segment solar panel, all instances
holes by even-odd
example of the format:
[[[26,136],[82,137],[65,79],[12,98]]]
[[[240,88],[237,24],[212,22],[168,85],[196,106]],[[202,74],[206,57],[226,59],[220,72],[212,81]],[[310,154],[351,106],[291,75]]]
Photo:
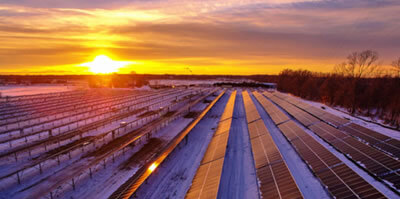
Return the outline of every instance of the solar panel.
[[[349,120],[344,119],[327,112],[324,112],[326,113],[318,117],[322,120],[335,126],[335,127],[339,127],[347,123],[349,123]]]
[[[304,110],[310,109],[308,108],[313,106],[303,102],[298,102],[300,103],[295,104],[296,106]]]
[[[400,162],[382,152],[377,150],[366,144],[328,125],[323,123],[319,123],[310,127],[311,130],[326,141],[334,146],[336,149],[345,154],[351,159],[355,162],[383,180],[383,179],[391,183],[396,187],[400,187],[399,180],[400,182],[400,175],[395,176],[389,178],[384,176],[384,174],[389,173],[396,173],[397,170],[400,170]]]
[[[319,120],[313,116],[303,111],[298,113],[292,116],[305,126],[309,126],[313,124],[317,123],[321,120]]]
[[[257,92],[253,92],[253,94],[260,103],[270,116],[272,120],[273,120],[275,124],[280,124],[290,119],[281,111],[274,105],[270,102],[263,96]]]
[[[251,99],[249,95],[246,90],[246,92],[242,92],[242,94],[244,101],[245,107],[248,107],[245,110],[246,114],[246,118],[249,123],[252,122],[253,122],[261,118],[254,104],[253,104]]]
[[[191,187],[186,196],[186,198],[196,198],[200,199],[202,198],[206,199],[213,198],[217,198],[218,190],[222,171],[224,159],[219,159],[200,166],[196,174],[192,183]]]
[[[262,135],[260,134],[264,134],[268,131],[264,124],[263,120],[258,120],[256,121],[248,124],[248,126],[250,138],[251,139],[255,137]]]
[[[281,98],[277,99],[274,95],[275,98],[271,98],[271,101],[272,100],[279,105],[284,109],[290,114],[294,116],[296,114],[296,110],[292,107],[296,106],[311,114],[320,119],[336,127],[339,127],[347,123],[349,123],[349,121],[345,119],[332,114],[315,107],[302,102],[300,102],[292,97],[288,96],[284,98],[280,99]],[[311,123],[304,121],[304,118],[299,118],[302,119],[306,126],[307,126],[313,123]],[[286,101],[287,104],[285,104]],[[283,94],[278,94],[281,95]],[[286,105],[289,104],[291,105]]]
[[[216,136],[211,140],[209,144],[206,152],[204,156],[201,164],[204,164],[217,159],[222,158],[224,157],[226,149],[226,144],[228,141],[229,133],[223,133],[222,135]]]
[[[271,119],[273,120],[276,125],[280,124],[290,119],[282,112],[276,112],[271,114],[270,115]]]
[[[231,122],[232,124],[232,119],[230,118],[228,119],[227,119],[223,121],[219,122],[217,129],[215,133],[215,135],[219,135],[220,134],[225,133],[230,130]]]
[[[309,113],[319,118],[320,117],[325,114],[325,111],[324,111],[313,106],[310,105],[308,106],[304,109],[302,109]]]
[[[279,151],[263,121],[264,120],[258,120],[254,122],[248,122],[248,126],[254,160],[257,176],[259,181],[261,196],[264,198],[303,198],[300,191],[297,186]],[[249,103],[245,103],[245,109],[249,109],[254,105],[250,98],[247,99],[250,99]],[[243,96],[248,97],[248,93],[244,91]]]
[[[236,94],[237,91],[234,91],[234,95],[231,95],[227,103],[226,109],[224,111],[220,119],[220,121],[222,121],[226,119],[231,118],[233,114],[234,106],[231,104],[234,104],[236,97],[235,98]]]
[[[368,183],[341,161],[334,155],[317,141],[305,132],[292,121],[290,121],[278,126],[286,137],[292,137],[288,139],[302,158],[308,164],[310,168],[327,188],[331,194],[337,198],[357,198],[357,196],[373,197],[378,198],[386,198],[381,193]]]
[[[298,116],[294,117],[301,122],[304,126],[310,125],[309,128],[315,133],[329,143],[334,146],[340,151],[345,154],[351,159],[361,166],[382,179],[388,181],[389,186],[393,185],[395,188],[400,189],[400,174],[396,174],[400,169],[400,162],[397,160],[369,146],[365,143],[346,134],[327,124],[328,123],[334,126],[339,127],[349,122],[349,121],[318,109],[310,106],[308,111],[327,123],[318,123],[313,124],[312,122]],[[386,137],[378,133],[354,124],[351,124],[340,128],[346,131],[357,137],[364,138],[368,143],[368,140],[375,144],[377,139],[381,139],[378,143],[384,146],[379,150],[390,150],[392,155],[397,153],[396,147],[390,145],[384,142],[391,140]],[[296,139],[297,137],[295,133],[287,130],[292,128],[295,123],[287,122],[279,127],[283,132],[287,131],[287,138],[292,141]],[[279,104],[288,112],[293,112],[292,107],[282,102],[276,102]],[[390,175],[390,177],[384,176],[384,174],[388,173],[394,173],[399,176]],[[271,99],[277,101],[282,100],[275,97]],[[372,146],[378,147],[378,144]],[[286,100],[291,99],[287,97]],[[371,134],[370,137],[366,135]],[[297,135],[300,135],[298,131]]]
[[[217,198],[218,191],[223,167],[224,159],[225,154],[229,136],[230,128],[232,122],[233,110],[236,97],[236,91],[233,91],[225,107],[224,112],[220,119],[217,129],[213,137],[208,146],[200,166],[197,171],[190,188],[186,195],[186,198]]]
[[[348,137],[348,135],[344,133],[325,123],[318,123],[309,127],[312,131],[322,138],[326,140],[330,143],[332,143],[340,139],[342,139]]]
[[[350,135],[358,138],[366,142],[370,145],[393,156],[393,157],[400,158],[400,141],[391,138],[387,136],[377,132],[353,123],[350,124],[342,127],[340,129],[344,131]]]

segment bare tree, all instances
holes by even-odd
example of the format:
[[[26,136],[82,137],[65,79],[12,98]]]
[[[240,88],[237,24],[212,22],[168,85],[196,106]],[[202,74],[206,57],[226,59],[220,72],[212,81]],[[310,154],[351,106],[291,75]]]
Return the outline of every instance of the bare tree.
[[[377,63],[379,58],[378,54],[376,51],[368,50],[364,50],[366,51],[358,52],[354,52],[350,54],[347,58],[347,61],[344,62],[335,66],[334,69],[334,73],[345,76],[360,79],[358,78],[370,77],[376,75],[378,71],[378,68],[379,64]]]
[[[392,62],[393,69],[395,73],[397,76],[398,77],[400,77],[400,56],[398,59]]]

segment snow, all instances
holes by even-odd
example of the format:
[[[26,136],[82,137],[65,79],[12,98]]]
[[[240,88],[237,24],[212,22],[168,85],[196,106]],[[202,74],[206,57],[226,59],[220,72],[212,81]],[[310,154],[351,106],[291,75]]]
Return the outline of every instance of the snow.
[[[382,183],[378,181],[368,173],[362,169],[353,162],[346,157],[346,156],[335,149],[311,131],[303,126],[303,125],[286,113],[282,108],[278,106],[278,108],[282,111],[290,118],[302,129],[308,134],[310,135],[327,149],[338,158],[345,164],[359,175],[366,181],[376,188],[379,191],[389,198],[399,198],[399,196]]]
[[[14,186],[10,189],[5,190],[6,186],[3,182],[1,187],[4,192],[1,194],[8,197],[14,196],[16,191],[23,189],[24,187],[28,187],[32,185],[35,185],[35,187],[45,187],[52,184],[46,180],[45,182],[41,181],[48,176],[54,177],[52,176],[57,176],[60,178],[65,178],[65,172],[69,173],[68,172],[70,165],[74,168],[78,166],[86,163],[88,159],[80,159],[82,155],[83,155],[91,151],[95,150],[95,145],[90,144],[90,145],[85,146],[85,150],[78,149],[71,152],[73,154],[71,160],[65,159],[69,155],[65,155],[61,157],[61,165],[57,165],[57,159],[52,159],[42,163],[44,174],[40,175],[37,175],[39,171],[37,166],[31,168],[23,171],[25,180],[23,178],[23,185],[19,186]],[[98,128],[94,130],[89,131],[84,135],[98,135],[102,133],[108,133],[113,129],[119,128],[119,121],[110,123],[102,128]],[[171,103],[169,100],[166,100],[166,98],[154,97],[151,103],[161,103],[162,106]],[[97,140],[95,144],[99,147],[99,145],[107,143],[111,138],[110,134],[104,139]],[[176,94],[168,95],[168,99],[175,98],[175,96],[184,94],[185,96],[193,92],[183,92]],[[136,116],[135,115],[122,119],[123,121],[130,122],[136,120]],[[30,189],[21,194],[17,197],[24,197],[24,195],[28,195],[34,191]],[[206,104],[200,104],[199,107],[194,107],[194,110],[200,110],[205,108]],[[133,129],[129,129],[126,127],[121,127],[124,132],[121,134]],[[72,139],[70,140],[66,140],[66,143],[62,142],[61,145],[64,145],[68,143],[73,141]],[[62,189],[68,189],[68,185],[64,184]],[[54,143],[53,147],[58,147],[58,143]],[[16,183],[16,179],[11,179],[12,183]],[[136,125],[132,128],[138,128],[138,124],[136,121]],[[148,104],[149,101],[145,101],[143,105]],[[34,177],[30,179],[25,179],[30,176]],[[116,178],[118,182],[122,178],[118,177],[120,178]],[[53,146],[48,146],[49,151]],[[93,122],[92,118],[87,122]],[[185,124],[185,122],[180,121],[179,125],[180,123]],[[83,183],[77,180],[76,183]],[[88,182],[89,186],[93,181]],[[141,120],[149,121],[145,118]],[[17,164],[21,165],[21,160]],[[107,170],[104,175],[107,176]],[[115,187],[118,188],[120,184]],[[142,125],[145,122],[141,122]],[[43,151],[38,153],[43,153]],[[103,176],[102,174],[99,176]],[[65,193],[68,195],[69,193]],[[37,185],[34,184],[38,183]]]
[[[146,85],[147,86],[137,87],[139,88],[135,88],[132,90],[145,91],[149,91],[153,89],[151,88],[150,87]]]
[[[228,91],[214,106],[202,120],[198,123],[181,143],[136,192],[136,198],[184,198],[190,186],[217,125],[230,95]],[[231,129],[226,152],[219,190],[218,194],[219,198],[259,198],[258,181],[256,174],[246,122],[243,100],[240,90],[236,98]],[[45,172],[41,175],[35,175],[39,172],[37,166],[25,170],[22,175],[23,185],[9,187],[6,183],[16,183],[15,176],[1,183],[2,192],[0,194],[0,198],[19,198],[28,197],[40,190],[54,184],[56,180],[69,179],[68,173],[73,173],[74,169],[78,169],[93,161],[89,158],[81,159],[83,155],[112,140],[110,134],[103,139],[97,140],[95,145],[91,144],[84,147],[84,152],[79,148],[72,151],[70,160],[67,154],[61,156],[61,162],[59,166],[56,158],[47,161],[42,164]],[[105,169],[100,163],[96,167],[98,171],[93,173],[93,179],[89,178],[87,171],[76,179],[77,190],[73,191],[70,184],[63,184],[59,191],[63,198],[107,198],[141,167],[142,163],[129,165],[131,169],[120,169],[122,165],[134,154],[142,148],[148,141],[144,138],[134,146],[130,146],[124,155],[118,152],[114,164],[108,157]],[[323,186],[310,170],[291,145],[285,138],[255,98],[250,94],[261,116],[299,188],[305,198],[330,198]],[[399,197],[382,183],[376,180],[358,166],[313,133],[300,125],[304,130],[375,187],[391,199]],[[194,119],[179,117],[152,135],[164,141],[162,146],[170,141]],[[19,95],[36,94],[40,89],[44,92],[57,92],[77,89],[73,87],[41,85],[42,86],[29,86],[21,88],[12,86],[0,87],[2,94],[8,93]],[[369,123],[336,110],[319,103],[302,100],[317,107],[325,106],[327,111],[341,117],[349,118],[354,122],[372,129],[376,128],[378,132],[391,131],[386,133],[400,139],[400,133],[375,124]],[[94,136],[109,132],[120,127],[120,121],[132,122],[138,119],[135,114],[123,119],[110,123],[103,127],[89,131],[83,136]],[[142,106],[157,102],[161,103],[153,106],[157,109],[170,103],[170,99],[195,90],[194,89],[168,95],[166,98],[156,97],[162,95],[156,95],[150,100],[143,101]],[[1,173],[15,166],[17,168],[29,162],[28,154],[18,154],[21,159],[17,164],[11,156],[8,163],[4,158],[0,163]],[[161,80],[153,80],[163,83],[169,83],[174,85],[203,84],[210,84],[218,81]],[[143,125],[144,121],[133,126],[121,129],[120,136]],[[36,131],[54,126],[49,124],[28,128],[26,132]],[[208,105],[200,102],[190,110],[193,111],[201,111]],[[45,152],[43,147],[37,147],[32,151],[33,157]],[[40,138],[36,135],[29,137],[29,141],[47,138],[47,133],[41,133]],[[65,123],[73,117],[69,115],[65,118],[57,119],[56,123]],[[95,114],[79,115],[75,120],[83,120]],[[13,141],[13,147],[24,144],[24,139]],[[71,139],[62,141],[61,146],[80,138],[78,136]],[[67,131],[67,127],[65,126],[53,133],[58,134]],[[15,194],[22,189],[36,184],[34,188]],[[179,103],[173,108],[181,108],[188,100]],[[0,149],[6,150],[10,147],[6,144],[0,144]],[[58,147],[58,142],[48,146],[49,150]],[[152,90],[147,86],[130,90]],[[94,117],[86,121],[90,123],[96,121],[100,118]],[[216,96],[209,96],[207,100],[211,100]],[[45,181],[46,177],[55,175]],[[76,128],[78,124],[70,127]]]
[[[150,80],[149,83],[151,85],[171,85],[169,86],[176,85],[174,86],[189,85],[194,84],[198,85],[202,84],[206,85],[210,85],[222,81],[214,80],[168,80],[162,79],[164,80]]]
[[[283,158],[304,197],[307,198],[314,198],[319,199],[330,198],[329,194],[325,190],[324,186],[320,182],[313,174],[309,169],[307,165],[300,157],[295,150],[280,131],[274,123],[268,114],[254,96],[250,95],[260,115],[269,131]]]
[[[124,170],[122,171],[118,171],[117,166],[119,164],[112,164],[110,168],[106,168],[104,172],[102,172],[96,175],[100,176],[94,180],[88,180],[84,183],[86,188],[88,186],[92,188],[86,189],[83,188],[73,192],[69,192],[66,194],[70,197],[84,197],[82,196],[97,198],[106,198],[111,195],[114,191],[133,175],[134,175],[137,170],[142,165],[134,165],[134,169],[128,171]],[[164,144],[170,141],[191,122],[194,118],[184,118],[182,117],[175,120],[165,127],[155,133],[152,137],[160,138],[165,141]],[[200,111],[204,109],[208,104],[199,103],[191,109],[194,111]],[[134,147],[133,151],[138,151],[142,144],[146,144],[147,140],[139,146]],[[125,161],[118,161],[121,166]]]
[[[212,133],[217,126],[219,119],[219,117],[222,113],[224,109],[224,104],[228,101],[228,96],[224,95],[214,106],[208,113],[192,130],[188,135],[188,139],[186,145],[184,139],[182,142],[159,167],[154,174],[147,179],[148,183],[141,186],[136,193],[136,198],[184,198],[191,185],[192,180],[194,177],[209,143],[212,137]]]
[[[14,96],[31,95],[47,93],[62,92],[76,90],[77,90],[81,87],[74,86],[70,86],[50,85],[41,85],[25,86],[15,85],[11,85],[9,86],[0,86],[0,93],[4,96]]]
[[[122,158],[116,158],[116,163],[108,164],[106,168],[99,172],[94,173],[92,179],[87,179],[79,183],[83,184],[76,190],[67,192],[64,196],[64,198],[95,198],[99,199],[103,198],[107,198],[127,180],[139,169],[141,165],[131,165],[129,169],[123,169],[120,167],[130,156],[134,154],[138,151],[144,146],[145,142],[141,142],[123,155]]]
[[[229,135],[228,143],[228,147],[226,151],[220,185],[218,193],[218,198],[250,198],[254,199],[259,197],[259,192],[257,182],[257,177],[254,163],[249,135],[247,128],[247,124],[241,91],[239,91],[236,98],[233,115],[233,118]]]
[[[336,109],[336,108],[331,107],[319,102],[316,102],[307,100],[291,95],[289,96],[292,97],[309,104],[317,108],[325,107],[325,111],[340,117],[349,119],[352,122],[359,125],[370,129],[380,133],[398,140],[400,140],[400,131],[398,131],[383,127],[379,125],[372,122],[368,122],[356,117],[354,117],[349,114]],[[287,95],[289,94],[283,93],[281,93]]]

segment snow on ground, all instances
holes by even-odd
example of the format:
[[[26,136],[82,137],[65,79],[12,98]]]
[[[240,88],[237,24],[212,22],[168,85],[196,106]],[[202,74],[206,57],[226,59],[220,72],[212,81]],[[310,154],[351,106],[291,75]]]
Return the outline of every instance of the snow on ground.
[[[310,198],[321,199],[330,198],[329,194],[325,190],[323,186],[319,181],[313,174],[309,169],[307,165],[300,157],[291,145],[286,139],[275,124],[267,113],[253,95],[250,95],[259,113],[270,133],[274,141],[282,155],[288,167],[300,190],[305,198]]]
[[[335,149],[311,131],[307,129],[300,123],[295,119],[285,112],[281,107],[277,106],[277,107],[296,123],[297,125],[321,144],[344,163],[364,179],[387,197],[390,198],[399,198],[399,196],[382,183],[374,178],[369,174],[362,169],[353,162],[346,157],[346,156]],[[297,178],[296,181],[297,183]]]
[[[325,107],[325,111],[326,111],[337,116],[348,119],[352,122],[357,124],[375,131],[383,134],[390,137],[400,140],[400,131],[398,131],[383,127],[379,125],[372,122],[368,122],[356,117],[354,117],[347,113],[343,112],[319,102],[316,102],[307,100],[291,95],[290,96],[295,98],[299,100],[314,106],[317,108],[321,109],[321,107]],[[287,96],[286,92],[281,94],[286,94]]]
[[[4,96],[14,96],[31,95],[47,93],[62,92],[76,90],[80,88],[80,87],[75,86],[51,85],[33,85],[27,86],[15,85],[11,85],[9,86],[0,86],[0,91],[3,97]]]
[[[132,166],[128,169],[121,169],[120,165],[121,165],[128,160],[130,156],[134,154],[138,151],[144,146],[145,142],[140,142],[139,144],[135,145],[135,147],[129,151],[124,155],[122,157],[116,158],[116,162],[108,165],[103,171],[98,172],[94,174],[92,179],[87,179],[81,183],[75,191],[71,191],[65,194],[63,198],[97,198],[95,199],[107,198],[126,181],[139,169],[139,165]]]
[[[215,80],[150,80],[149,83],[151,85],[173,85],[178,86],[183,85],[200,84],[213,84],[221,81]]]
[[[142,185],[136,192],[136,198],[184,198],[189,188],[199,166],[205,152],[212,137],[212,134],[217,126],[219,118],[223,111],[226,103],[229,97],[228,95],[224,95],[214,106],[208,113],[192,130],[189,134],[187,139],[188,139],[186,144],[184,139],[181,143],[147,180],[147,183]]]
[[[133,90],[146,91],[148,91],[152,90],[150,87],[146,85],[147,86],[143,86],[138,88],[134,88]]]
[[[242,95],[239,89],[236,99],[234,108],[233,119],[228,141],[228,147],[226,151],[220,185],[218,193],[218,198],[240,199],[245,198],[254,199],[259,198],[259,192],[257,183],[257,179],[251,147],[251,145],[248,132]]]
[[[118,161],[118,164],[113,164],[103,172],[100,172],[97,177],[92,178],[95,180],[88,180],[84,183],[84,187],[77,190],[73,192],[67,193],[69,197],[76,198],[107,198],[116,190],[138,170],[141,165],[136,165],[132,169],[128,170],[125,169],[123,170],[118,169],[118,165],[124,164],[125,159],[124,157],[123,161]],[[167,126],[163,128],[154,135],[152,136],[155,137],[160,138],[165,141],[165,145],[168,142],[187,126],[194,118],[185,118],[181,117],[172,122]],[[192,111],[201,111],[208,105],[203,103],[199,103],[193,107]],[[138,151],[145,143],[141,143],[141,144],[135,147],[134,151]],[[91,189],[87,189],[88,186]]]
[[[36,182],[43,178],[47,176],[59,175],[61,178],[66,176],[57,172],[58,171],[68,169],[68,165],[73,166],[78,165],[78,166],[82,163],[86,163],[85,160],[78,160],[84,153],[78,153],[77,156],[73,156],[72,160],[67,161],[61,163],[61,165],[57,167],[53,164],[54,167],[49,169],[45,169],[45,175],[36,176],[28,181],[24,181],[24,187],[29,187],[31,183],[29,182]],[[114,164],[110,166],[110,170],[104,172],[100,172],[100,178],[96,178],[96,179],[92,181],[88,181],[88,186],[93,188],[92,184],[103,182],[107,179],[111,178],[112,172],[111,168],[115,168]],[[87,134],[93,135],[97,135],[102,132],[107,131],[119,127],[119,122],[113,122],[102,128],[91,131]],[[8,198],[15,195],[14,192],[17,190],[12,190],[8,189],[4,195],[0,195],[0,199],[4,196]],[[87,187],[81,191],[77,190],[75,193],[82,195],[89,193],[88,197],[91,196],[90,191]],[[104,189],[109,191],[111,188],[109,189],[110,186],[115,186],[115,188],[118,188],[120,184],[113,183],[105,185]],[[122,119],[128,122],[136,119],[136,116],[132,116]],[[27,191],[16,197],[23,197],[30,194],[32,190],[27,190]],[[198,110],[203,109],[207,105],[203,104],[199,104],[199,106],[194,108],[194,110]],[[130,176],[125,173],[122,177],[114,178],[118,180],[116,181],[120,181],[126,176]],[[44,182],[38,185],[42,186],[48,186],[48,182]],[[22,189],[21,186],[17,186],[19,187],[14,187],[18,190]],[[41,166],[46,167],[50,165],[46,163]],[[32,169],[37,173],[36,168]],[[124,128],[124,133],[128,130]],[[6,195],[7,193],[11,193],[11,195]],[[183,124],[186,122],[179,121]],[[98,145],[101,140],[96,143]],[[73,165],[71,163],[77,163]],[[79,181],[75,183],[80,183]],[[67,194],[72,194],[68,192]],[[71,195],[74,196],[74,194]],[[191,119],[186,119],[189,120]]]

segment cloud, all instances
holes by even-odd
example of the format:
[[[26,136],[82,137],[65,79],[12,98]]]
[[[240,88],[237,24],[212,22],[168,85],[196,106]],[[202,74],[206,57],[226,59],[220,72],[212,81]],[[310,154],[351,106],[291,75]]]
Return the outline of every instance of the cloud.
[[[399,15],[400,2],[392,0],[381,0],[363,1],[359,0],[295,1],[241,1],[237,0],[223,1],[191,1],[185,2],[173,0],[135,1],[120,0],[116,1],[62,1],[4,0],[0,6],[0,40],[2,44],[0,51],[0,73],[3,68],[13,68],[67,65],[78,65],[98,53],[106,52],[122,60],[137,60],[144,63],[151,62],[155,65],[171,66],[171,70],[184,70],[184,65],[192,65],[199,72],[203,66],[205,72],[215,71],[232,67],[237,71],[277,71],[289,65],[295,67],[308,67],[312,70],[329,71],[331,67],[345,58],[350,52],[368,49],[378,50],[388,63],[395,58],[400,50],[400,28]]]

